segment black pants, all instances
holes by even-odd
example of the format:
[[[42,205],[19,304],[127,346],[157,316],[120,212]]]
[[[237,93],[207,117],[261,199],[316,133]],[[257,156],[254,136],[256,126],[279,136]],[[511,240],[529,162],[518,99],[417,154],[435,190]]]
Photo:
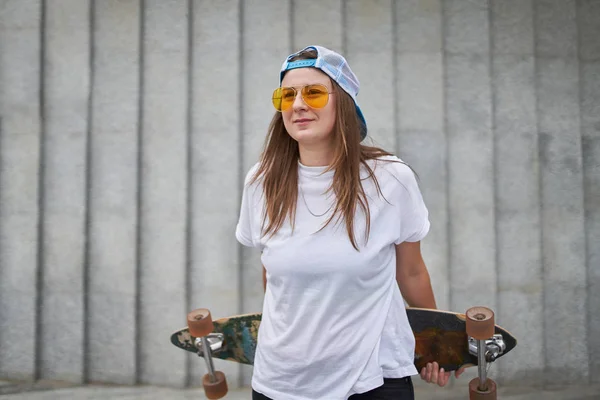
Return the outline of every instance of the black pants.
[[[364,393],[352,395],[348,400],[414,400],[414,390],[412,381],[410,377],[406,377],[404,378],[384,379],[384,384],[381,386],[370,391]],[[252,393],[252,400],[273,400],[253,390]]]

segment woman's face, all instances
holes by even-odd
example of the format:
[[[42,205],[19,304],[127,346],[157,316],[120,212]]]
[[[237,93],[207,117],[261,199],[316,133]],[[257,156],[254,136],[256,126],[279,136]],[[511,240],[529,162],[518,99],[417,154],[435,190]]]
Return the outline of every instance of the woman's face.
[[[282,112],[283,121],[288,134],[302,146],[328,145],[332,138],[332,133],[336,118],[335,96],[330,93],[328,103],[322,108],[312,108],[307,105],[302,98],[301,90],[305,85],[320,84],[326,87],[328,92],[333,93],[332,82],[328,76],[322,72],[314,68],[300,68],[291,70],[286,73],[282,82],[282,87],[293,87],[297,89],[297,94],[293,104],[289,109]]]

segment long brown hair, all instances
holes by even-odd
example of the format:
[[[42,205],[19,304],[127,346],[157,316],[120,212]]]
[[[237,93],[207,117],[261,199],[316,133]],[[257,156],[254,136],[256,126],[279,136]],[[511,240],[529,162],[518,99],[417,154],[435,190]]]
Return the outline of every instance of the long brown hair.
[[[380,148],[361,145],[360,124],[352,98],[335,82],[331,80],[336,101],[336,119],[332,132],[335,150],[333,160],[327,171],[334,170],[333,182],[329,190],[333,190],[336,200],[334,211],[321,230],[335,219],[345,221],[348,235],[353,247],[358,251],[358,247],[354,233],[354,218],[357,206],[362,209],[366,217],[366,225],[365,240],[370,234],[370,214],[367,197],[364,191],[360,176],[360,165],[364,166],[368,172],[368,178],[372,178],[379,193],[382,194],[377,180],[367,161],[392,154]],[[263,189],[266,205],[266,213],[263,220],[263,235],[274,235],[288,216],[293,231],[295,222],[298,193],[298,171],[299,151],[298,144],[286,131],[281,113],[276,112],[270,124],[258,168],[251,180],[253,182],[262,177]],[[308,50],[296,56],[293,60],[317,58],[315,50]]]

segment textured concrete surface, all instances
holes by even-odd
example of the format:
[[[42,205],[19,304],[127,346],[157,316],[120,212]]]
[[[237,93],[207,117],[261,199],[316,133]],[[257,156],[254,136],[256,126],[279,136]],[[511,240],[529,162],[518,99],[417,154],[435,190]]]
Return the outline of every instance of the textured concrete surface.
[[[540,226],[539,162],[538,138],[532,134],[536,129],[536,102],[533,14],[533,1],[510,0],[492,3],[491,23],[493,31],[492,52],[492,89],[494,97],[495,159],[496,181],[496,238],[498,248],[508,250],[497,252],[498,286],[498,304],[497,318],[519,337],[520,357],[503,360],[499,368],[505,378],[520,381],[526,384],[542,380],[540,372],[544,364],[543,333],[538,327],[543,324],[542,250],[539,245],[540,239]],[[518,315],[514,309],[521,309]],[[526,303],[528,307],[518,307]]]
[[[139,375],[141,383],[155,383],[163,385],[183,385],[186,381],[185,356],[173,353],[164,339],[170,335],[172,326],[178,326],[185,322],[185,315],[189,306],[186,292],[181,289],[187,287],[188,256],[187,252],[188,208],[188,97],[189,80],[188,71],[189,57],[187,3],[175,0],[167,1],[154,0],[145,3],[142,54],[143,91],[142,118],[140,187],[141,203],[140,225],[139,318],[138,340],[145,344],[139,348]]]
[[[0,65],[0,219],[0,322],[0,357],[0,377],[19,379],[31,378],[35,372],[36,365],[34,360],[36,337],[22,332],[34,332],[36,328],[37,296],[37,277],[39,205],[38,201],[40,164],[41,112],[39,95],[40,79],[39,67],[41,61],[40,24],[40,0],[27,0],[20,2],[0,2],[0,47],[2,55]]]
[[[87,356],[87,378],[94,381],[108,381],[120,384],[133,384],[136,380],[136,310],[137,280],[136,265],[137,217],[138,207],[136,203],[137,181],[139,110],[140,82],[139,3],[131,1],[126,2],[112,1],[101,2],[93,1],[94,27],[94,52],[93,87],[91,107],[90,168],[89,211],[88,308],[86,317],[88,333]]]
[[[492,309],[496,307],[497,278],[495,260],[496,249],[495,226],[493,133],[492,128],[492,97],[490,79],[489,5],[485,2],[458,0],[443,3],[445,59],[445,101],[448,156],[448,212],[451,217],[449,223],[449,269],[451,289],[451,309],[465,310],[474,304],[485,304]]]
[[[193,3],[191,62],[193,66],[193,74],[191,78],[191,119],[190,154],[193,173],[190,177],[190,235],[189,286],[191,293],[188,300],[191,308],[209,307],[214,315],[231,315],[238,311],[241,297],[240,276],[241,262],[235,237],[231,234],[235,229],[241,193],[239,183],[241,161],[238,154],[241,137],[240,124],[240,111],[236,105],[241,93],[239,63],[241,38],[239,26],[240,11],[232,0],[217,2],[207,0]],[[200,384],[204,363],[192,362],[189,376],[192,384]],[[237,380],[240,374],[238,366],[220,362],[218,367],[233,380]],[[218,188],[231,196],[216,195],[214,191],[205,188]]]
[[[394,91],[390,84],[390,71],[394,71],[394,48],[393,15],[391,8],[392,0],[378,0],[367,2],[359,0],[350,0],[345,2],[345,14],[347,27],[354,27],[346,30],[345,53],[348,61],[361,83],[359,103],[365,116],[369,115],[367,122],[369,135],[365,143],[388,149],[394,149],[396,145]],[[378,102],[365,102],[361,99],[377,98]],[[369,31],[369,36],[363,33]],[[373,63],[374,58],[377,62]]]
[[[423,254],[428,263],[437,304],[441,308],[448,308],[450,299],[448,276],[448,211],[447,207],[448,183],[444,101],[444,66],[442,30],[442,5],[437,2],[430,2],[426,8],[420,0],[394,1],[395,43],[396,105],[394,112],[397,135],[396,150],[398,156],[414,168],[418,175],[423,194],[427,198],[431,221],[438,221],[431,225],[427,240],[423,245]]]
[[[537,4],[535,22],[538,28],[536,34],[538,108],[548,110],[538,116],[541,183],[541,204],[544,298],[544,316],[545,322],[544,339],[546,343],[557,343],[560,339],[564,344],[551,353],[556,362],[548,366],[546,377],[548,382],[563,383],[580,381],[587,382],[589,372],[566,367],[587,359],[586,326],[586,299],[584,294],[586,285],[586,266],[581,135],[565,135],[565,132],[580,132],[580,99],[579,64],[576,58],[578,43],[575,1],[555,2],[544,0]],[[546,349],[546,357],[550,358],[550,352]]]
[[[85,241],[87,186],[86,172],[88,136],[90,76],[90,1],[62,0],[47,8],[45,15],[46,26],[43,44],[45,51],[44,88],[44,117],[42,149],[43,155],[43,215],[41,235],[43,268],[41,278],[41,339],[44,344],[40,349],[40,374],[46,379],[56,379],[83,382],[85,334],[85,320],[84,287]],[[65,48],[70,50],[70,57],[64,57]],[[83,32],[74,36],[73,32]]]
[[[587,249],[588,317],[588,331],[587,335],[589,342],[590,378],[595,382],[600,382],[600,320],[597,316],[595,310],[600,310],[600,245],[600,181],[600,126],[600,39],[600,2],[589,0],[578,2],[578,22],[580,42],[579,54],[580,59],[581,117],[584,183],[585,193],[585,222],[587,241]]]

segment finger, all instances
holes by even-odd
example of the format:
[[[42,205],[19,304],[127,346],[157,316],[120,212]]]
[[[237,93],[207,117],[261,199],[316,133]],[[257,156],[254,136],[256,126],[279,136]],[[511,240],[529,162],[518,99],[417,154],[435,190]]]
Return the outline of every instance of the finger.
[[[426,381],[429,383],[431,383],[432,379],[432,373],[433,365],[430,363],[427,364],[427,368]]]
[[[465,372],[466,368],[467,367],[463,367],[459,369],[455,372],[455,376],[456,378],[460,377],[461,374]]]
[[[436,384],[440,386],[443,386],[444,384],[444,380],[445,376],[443,368],[440,368],[438,374],[438,379],[436,380]]]
[[[443,386],[447,385],[449,381],[451,376],[451,372],[443,370]]]
[[[450,379],[450,373],[447,372],[443,369],[445,368],[440,368],[440,377],[438,380],[438,385],[441,386],[446,386],[447,382],[448,384],[448,379]]]
[[[438,381],[439,373],[439,366],[437,362],[434,362],[432,368],[432,373],[431,380],[432,382],[436,382]]]
[[[427,371],[426,367],[423,367],[421,370],[420,374],[421,378],[421,379],[425,380],[426,379],[426,375]]]

